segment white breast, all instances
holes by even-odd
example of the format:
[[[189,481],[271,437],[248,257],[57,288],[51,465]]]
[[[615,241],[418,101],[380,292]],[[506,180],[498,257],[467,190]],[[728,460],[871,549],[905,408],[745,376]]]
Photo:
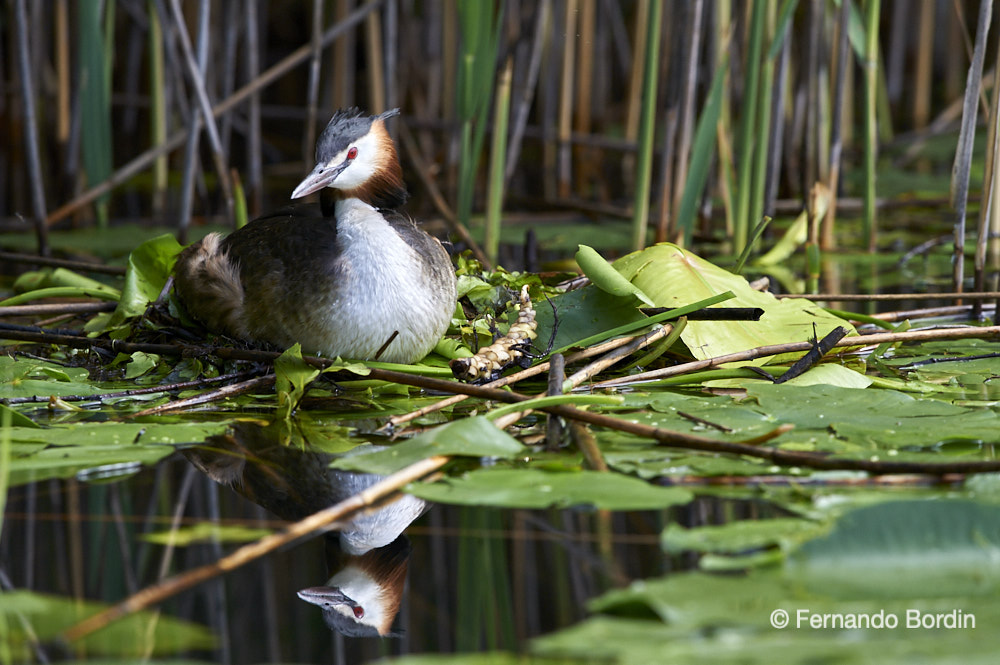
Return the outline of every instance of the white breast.
[[[319,335],[310,339],[300,339],[304,348],[313,348],[349,358],[371,359],[396,330],[399,334],[378,359],[390,362],[411,362],[425,356],[444,333],[450,320],[452,303],[443,307],[441,298],[425,275],[423,260],[392,228],[377,209],[357,199],[340,200],[336,206],[338,242],[340,249],[339,266],[350,266],[341,270],[344,282],[338,290],[340,295]]]

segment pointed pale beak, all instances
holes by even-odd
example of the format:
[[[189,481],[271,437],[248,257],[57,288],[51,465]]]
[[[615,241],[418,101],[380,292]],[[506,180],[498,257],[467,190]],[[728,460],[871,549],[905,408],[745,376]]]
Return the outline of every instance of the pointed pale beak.
[[[323,586],[318,586],[300,590],[296,593],[301,599],[312,604],[323,606],[327,604],[346,605],[353,608],[357,603],[351,598],[345,594],[337,587]]]
[[[300,198],[329,186],[344,170],[350,162],[346,161],[338,165],[332,167],[322,164],[318,164],[308,176],[296,187],[291,196],[292,199]]]

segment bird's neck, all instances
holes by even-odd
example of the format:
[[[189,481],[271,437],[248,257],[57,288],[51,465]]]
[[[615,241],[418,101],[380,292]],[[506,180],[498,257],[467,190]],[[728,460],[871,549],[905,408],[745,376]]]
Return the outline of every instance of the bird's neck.
[[[369,179],[357,187],[348,190],[329,188],[322,190],[320,200],[323,213],[328,216],[333,216],[337,200],[356,198],[378,209],[395,209],[404,205],[409,196],[402,175],[402,170],[394,150],[387,158],[382,168],[378,169]]]

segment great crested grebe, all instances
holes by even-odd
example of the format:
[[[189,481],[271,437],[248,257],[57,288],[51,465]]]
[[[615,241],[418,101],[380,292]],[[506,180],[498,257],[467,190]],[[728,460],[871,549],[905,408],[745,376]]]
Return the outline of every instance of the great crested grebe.
[[[448,327],[456,300],[455,274],[448,255],[440,242],[416,226],[411,219],[397,210],[408,198],[395,146],[386,130],[385,121],[399,113],[396,109],[371,117],[356,109],[337,111],[317,141],[315,169],[293,190],[292,199],[323,190],[321,204],[295,204],[256,219],[226,237],[213,233],[187,248],[179,255],[175,269],[175,290],[189,313],[212,331],[255,343],[266,343],[283,349],[299,341],[304,351],[330,356],[407,363],[421,359],[432,349]]]

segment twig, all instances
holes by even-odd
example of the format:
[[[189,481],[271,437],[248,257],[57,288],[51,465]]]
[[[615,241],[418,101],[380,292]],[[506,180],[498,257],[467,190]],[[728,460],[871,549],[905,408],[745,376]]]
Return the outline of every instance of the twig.
[[[196,405],[216,401],[244,393],[259,387],[272,384],[275,380],[275,374],[269,374],[261,377],[257,377],[244,381],[227,385],[215,390],[195,396],[158,405],[129,415],[130,418],[152,415]]]
[[[254,372],[241,372],[226,374],[211,378],[153,386],[109,393],[102,393],[90,395],[74,395],[60,396],[61,400],[66,402],[85,401],[100,401],[106,399],[111,399],[164,392],[171,392],[188,389],[205,387],[210,384],[244,378]],[[35,395],[23,397],[15,397],[0,399],[0,404],[46,403],[50,400],[49,396],[42,396]]]
[[[889,322],[894,322],[909,319],[941,317],[969,318],[973,305],[956,305],[951,306],[895,311],[869,315],[873,319]],[[992,305],[984,305],[983,311],[992,311],[996,307]]]
[[[171,0],[171,7],[175,21],[175,26],[180,42],[191,85],[196,97],[209,142],[227,212],[227,218],[231,221],[235,219],[233,191],[220,136],[215,121],[215,117],[209,97],[201,67],[205,64],[204,59],[196,60],[191,40],[179,0]],[[201,5],[200,31],[201,35],[207,35],[208,2]],[[202,43],[207,45],[207,41]]]
[[[603,472],[607,472],[609,468],[602,454],[593,434],[585,424],[577,421],[571,421],[569,428],[572,441],[583,456],[587,468],[597,471]]]
[[[89,617],[66,630],[63,636],[67,641],[74,641],[82,638],[125,616],[149,607],[212,577],[231,571],[279,548],[371,506],[381,499],[441,468],[450,458],[443,456],[434,456],[415,463],[370,486],[361,492],[293,524],[279,533],[267,536],[253,543],[243,546],[217,561],[172,577],[146,588],[115,605]]]
[[[625,385],[669,377],[705,369],[726,363],[751,360],[762,357],[810,350],[813,346],[811,342],[795,342],[791,343],[770,345],[714,357],[600,382],[593,385],[593,388],[619,387]],[[877,333],[866,335],[848,337],[837,342],[836,347],[865,346],[886,343],[920,341],[944,339],[987,338],[1000,336],[1000,326],[978,327],[968,327],[914,331],[895,333]]]
[[[663,338],[673,330],[673,326],[668,324],[659,327],[643,335],[638,336],[629,343],[609,352],[597,360],[589,364],[569,377],[564,384],[564,391],[573,390],[597,374],[635,352]]]
[[[50,251],[48,244],[47,229],[44,222],[46,215],[44,188],[44,180],[42,176],[37,124],[35,116],[35,102],[29,52],[30,35],[27,24],[27,12],[25,0],[16,0],[14,7],[16,28],[14,37],[17,49],[18,74],[20,85],[23,118],[25,125],[23,132],[25,143],[28,170],[27,179],[30,184],[33,217],[40,253],[47,256]]]
[[[843,327],[837,327],[813,345],[811,349],[790,366],[788,370],[778,378],[772,380],[777,384],[783,383],[801,375],[816,364],[833,348],[835,344],[846,336],[848,331]]]

